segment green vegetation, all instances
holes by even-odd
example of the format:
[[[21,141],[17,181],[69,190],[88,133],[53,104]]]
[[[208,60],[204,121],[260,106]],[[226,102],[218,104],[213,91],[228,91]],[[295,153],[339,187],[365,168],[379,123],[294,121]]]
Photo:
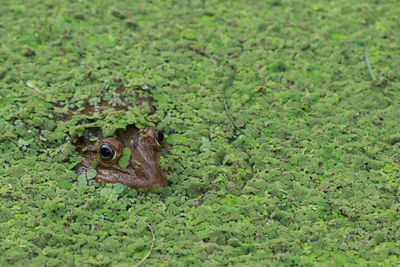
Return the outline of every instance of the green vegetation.
[[[119,167],[123,168],[127,168],[129,164],[129,162],[131,158],[131,150],[128,148],[124,148],[123,150],[122,157],[120,158],[118,163]]]
[[[356,0],[314,1],[276,0],[254,1],[134,1],[0,0],[0,266],[128,266],[139,262],[149,251],[153,239],[150,224],[156,239],[154,248],[143,266],[216,266],[220,265],[255,266],[399,266],[400,262],[400,66],[400,6],[397,0],[377,1]],[[173,185],[150,193],[93,181],[94,173],[78,176],[73,168],[80,159],[71,140],[82,133],[86,124],[81,123],[103,126],[103,131],[111,137],[116,129],[133,123],[140,127],[154,125],[165,132],[170,147],[163,152],[162,162]],[[134,105],[128,112],[110,108],[105,116],[74,116],[68,121],[60,120],[72,110],[80,111],[87,104],[95,106],[102,102],[117,105]],[[138,106],[136,96],[154,98],[155,102]]]

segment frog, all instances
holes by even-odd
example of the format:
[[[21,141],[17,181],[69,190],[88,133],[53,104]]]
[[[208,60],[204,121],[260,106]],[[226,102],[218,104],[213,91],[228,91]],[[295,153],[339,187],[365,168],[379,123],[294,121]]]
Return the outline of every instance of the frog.
[[[164,139],[163,133],[152,126],[145,127],[140,129],[133,125],[128,125],[125,129],[121,129],[116,132],[115,137],[108,138],[104,138],[102,133],[101,128],[91,128],[87,129],[86,133],[77,140],[75,144],[83,159],[81,163],[78,165],[77,172],[82,173],[92,168],[96,169],[96,180],[101,182],[110,183],[118,183],[136,189],[142,188],[149,191],[155,188],[163,187],[169,185],[166,173],[162,168],[160,161],[162,143]],[[127,164],[121,164],[120,160],[127,148],[130,152]]]

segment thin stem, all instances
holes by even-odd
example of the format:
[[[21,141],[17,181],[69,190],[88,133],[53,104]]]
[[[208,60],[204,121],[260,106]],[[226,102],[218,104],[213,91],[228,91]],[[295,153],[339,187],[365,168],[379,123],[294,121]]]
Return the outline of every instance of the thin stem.
[[[372,67],[369,60],[368,51],[369,50],[365,49],[365,60],[368,70],[370,76],[373,81],[377,80],[376,79],[376,77],[373,72]]]
[[[235,131],[240,130],[238,126],[236,125],[235,121],[230,113],[230,109],[227,102],[226,94],[226,90],[233,85],[233,82],[235,74],[234,74],[229,77],[222,90],[222,95],[224,107],[225,110],[229,120],[234,128]]]
[[[131,266],[133,267],[137,267],[141,265],[150,255],[154,247],[156,239],[155,236],[155,234],[150,224],[149,224],[143,219],[140,216],[136,215],[137,218],[142,222],[147,225],[147,226],[150,230],[152,234],[152,243],[150,248],[146,255],[135,265]]]

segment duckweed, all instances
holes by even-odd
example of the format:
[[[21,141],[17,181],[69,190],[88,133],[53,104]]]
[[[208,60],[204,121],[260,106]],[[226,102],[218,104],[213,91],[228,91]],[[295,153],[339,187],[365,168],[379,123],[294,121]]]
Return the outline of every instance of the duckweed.
[[[399,127],[400,103],[399,5],[397,0],[378,1],[356,0],[311,1],[271,0],[263,1],[115,1],[17,0],[1,2],[0,14],[0,266],[133,266],[146,256],[153,242],[151,228],[157,241],[144,266],[400,266],[400,191]],[[76,174],[75,167],[82,160],[72,144],[89,127],[101,127],[107,137],[130,124],[140,127],[153,126],[165,133],[166,140],[161,161],[164,169],[169,173],[170,186],[149,193],[95,181],[92,173],[84,176]],[[84,115],[85,108],[107,105],[107,111]]]

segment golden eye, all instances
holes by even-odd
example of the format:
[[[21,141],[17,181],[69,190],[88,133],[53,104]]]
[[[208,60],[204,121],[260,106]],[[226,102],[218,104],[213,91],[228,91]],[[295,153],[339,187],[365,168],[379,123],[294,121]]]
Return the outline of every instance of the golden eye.
[[[110,161],[114,158],[116,154],[115,152],[115,148],[109,144],[104,144],[102,145],[101,145],[98,152],[100,157],[103,161]]]

